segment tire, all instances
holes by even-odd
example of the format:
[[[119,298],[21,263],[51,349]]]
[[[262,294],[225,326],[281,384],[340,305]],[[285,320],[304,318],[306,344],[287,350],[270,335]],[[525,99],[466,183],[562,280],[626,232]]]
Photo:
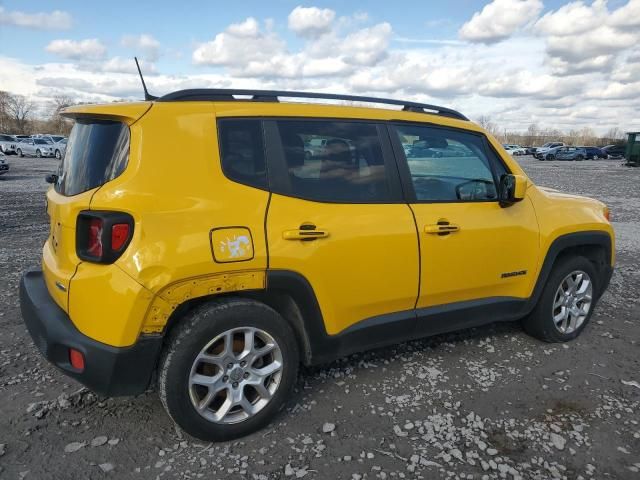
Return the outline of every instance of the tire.
[[[552,161],[555,160],[555,156],[552,154],[548,154],[546,157],[547,162],[548,161]]]
[[[581,155],[578,155],[577,157],[577,161],[583,161],[584,159],[585,158]]]
[[[307,151],[306,152],[305,150],[304,155],[305,160],[310,160],[312,156],[311,152]]]
[[[55,153],[55,157],[58,161],[59,159],[60,161],[61,155],[60,151],[56,149]]]
[[[21,149],[17,149],[17,151],[16,152],[19,157],[23,157],[24,156]]]
[[[36,151],[36,156],[37,158],[41,158],[42,156],[41,152],[38,148]]]
[[[598,277],[594,266],[587,258],[580,256],[567,256],[558,260],[554,266],[546,282],[545,286],[536,306],[529,316],[523,320],[523,327],[528,334],[534,337],[547,342],[565,342],[575,339],[585,328],[591,317],[599,295]],[[569,328],[574,317],[568,316],[568,324],[565,332],[561,331],[564,321],[560,321],[560,328],[554,320],[554,313],[561,317],[563,307],[567,311],[567,307],[561,304],[554,308],[561,285],[566,286],[565,279],[576,271],[586,275],[591,284],[591,289],[584,293],[590,292],[590,299],[586,313],[582,319],[576,319],[574,330]],[[580,310],[584,315],[585,303],[583,299]],[[584,287],[584,283],[578,285],[578,290]]]
[[[234,298],[209,302],[193,310],[171,331],[161,357],[158,369],[158,388],[161,401],[167,412],[174,422],[190,435],[205,441],[225,441],[244,436],[260,429],[268,424],[285,403],[296,381],[300,356],[295,335],[290,325],[273,309],[257,301],[246,299]],[[255,330],[255,338],[265,338],[258,336],[265,334],[277,346],[269,353],[250,361],[242,370],[237,356],[222,351],[220,345],[232,345],[234,350],[240,349],[237,343],[246,336],[238,334],[220,338],[221,334],[238,329]],[[272,397],[260,406],[263,399],[253,387],[244,384],[255,379],[251,376],[259,370],[250,366],[269,361],[264,369],[278,361],[281,366],[280,370],[263,378],[264,391],[271,388]],[[250,403],[250,407],[259,409],[250,415],[244,408],[233,407],[217,421],[211,417],[221,413],[227,400],[231,401],[234,392]],[[207,402],[209,388],[190,380],[199,373],[199,378],[220,378],[212,385],[218,388],[225,385],[220,394]],[[207,403],[201,415],[195,407],[194,401]],[[216,362],[196,360],[203,351]],[[232,369],[227,369],[226,364],[233,365]],[[256,345],[265,344],[256,340]],[[226,337],[234,340],[225,342]]]

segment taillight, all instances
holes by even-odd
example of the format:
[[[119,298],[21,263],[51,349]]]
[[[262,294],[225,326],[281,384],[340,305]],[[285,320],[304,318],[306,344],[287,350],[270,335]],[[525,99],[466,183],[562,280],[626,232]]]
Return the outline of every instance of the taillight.
[[[129,238],[129,230],[130,232],[129,224],[125,223],[120,223],[112,225],[111,230],[111,248],[116,251],[119,251],[128,240]]]
[[[103,253],[102,237],[103,235],[103,223],[102,219],[98,218],[94,218],[89,221],[88,236],[88,243],[86,252],[89,256],[98,258],[102,257]]]
[[[121,212],[97,211],[83,211],[78,216],[76,228],[76,249],[78,257],[83,260],[98,263],[113,263],[126,249],[132,237],[134,225],[133,218],[128,214]]]

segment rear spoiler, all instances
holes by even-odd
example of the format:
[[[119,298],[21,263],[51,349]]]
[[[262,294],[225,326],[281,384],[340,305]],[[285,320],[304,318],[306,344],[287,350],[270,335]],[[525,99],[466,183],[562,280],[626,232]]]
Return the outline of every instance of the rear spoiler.
[[[153,102],[124,102],[122,103],[98,104],[93,104],[77,105],[68,107],[61,112],[62,116],[73,119],[84,118],[90,118],[108,120],[118,120],[130,125],[137,121],[140,118],[152,107]]]

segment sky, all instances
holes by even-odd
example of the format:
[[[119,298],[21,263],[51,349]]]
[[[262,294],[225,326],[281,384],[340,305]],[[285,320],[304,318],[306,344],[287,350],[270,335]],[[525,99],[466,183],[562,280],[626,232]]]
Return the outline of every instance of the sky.
[[[141,99],[142,92],[132,56],[139,56],[150,93],[158,95],[185,88],[249,88],[316,91],[397,98],[449,106],[476,120],[483,115],[509,131],[524,131],[531,124],[565,131],[588,127],[601,134],[614,127],[626,130],[640,130],[640,0],[605,0],[583,1],[519,0],[377,1],[358,2],[318,1],[307,3],[286,0],[258,1],[164,1],[0,0],[0,90],[27,96],[45,113],[54,96],[65,95],[83,103]]]

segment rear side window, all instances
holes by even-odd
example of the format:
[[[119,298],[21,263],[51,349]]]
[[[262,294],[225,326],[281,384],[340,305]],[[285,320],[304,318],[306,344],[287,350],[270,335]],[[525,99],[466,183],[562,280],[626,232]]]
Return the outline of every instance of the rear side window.
[[[367,123],[330,121],[300,120],[282,120],[277,122],[279,137],[284,155],[288,177],[289,191],[280,193],[311,200],[342,203],[373,203],[389,201],[391,196],[386,174],[382,148],[376,125]]]
[[[128,126],[118,121],[79,119],[74,126],[68,140],[66,152],[64,159],[60,167],[59,177],[55,187],[56,191],[67,196],[75,195],[97,187],[119,176],[125,170],[129,156],[129,147],[130,135]]]
[[[232,180],[247,185],[266,190],[268,185],[261,121],[256,119],[220,119],[218,123],[219,144],[222,168],[225,175]]]

